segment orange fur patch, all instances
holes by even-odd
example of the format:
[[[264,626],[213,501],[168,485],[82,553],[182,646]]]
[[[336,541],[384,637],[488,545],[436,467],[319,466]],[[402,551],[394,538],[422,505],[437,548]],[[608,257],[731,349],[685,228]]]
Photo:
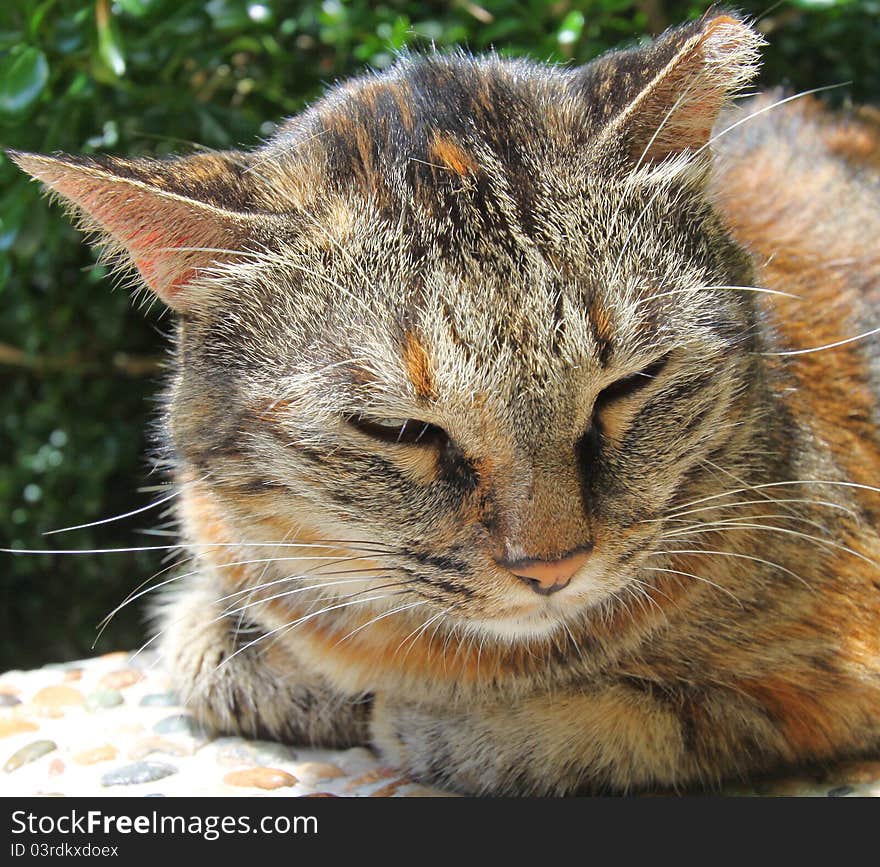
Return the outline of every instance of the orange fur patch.
[[[421,683],[429,682],[473,684],[489,684],[499,680],[524,675],[552,653],[552,643],[546,642],[511,647],[462,641],[447,642],[445,638],[417,634],[417,628],[424,619],[386,618],[366,625],[376,614],[365,612],[336,622],[332,617],[312,619],[301,624],[297,631],[297,638],[308,643],[314,658],[320,658],[323,665],[338,672],[339,678],[350,684],[360,682],[360,689],[370,688],[378,675],[382,678],[412,678]]]
[[[816,758],[833,754],[841,740],[839,730],[842,721],[833,695],[825,696],[823,701],[818,695],[798,687],[788,679],[781,677],[767,678],[760,682],[747,682],[738,684],[739,688],[759,702],[769,713],[797,756]]]
[[[407,375],[414,386],[419,397],[423,399],[433,399],[436,395],[433,364],[426,350],[417,337],[411,332],[407,332],[403,352],[403,357]]]
[[[412,132],[414,125],[414,120],[411,101],[412,97],[408,84],[401,81],[389,87],[389,91],[394,99],[398,109],[401,124],[406,132]]]
[[[588,316],[598,339],[606,343],[610,342],[613,334],[613,326],[609,315],[607,309],[594,299],[589,308]]]
[[[476,174],[479,170],[479,165],[473,156],[463,149],[460,145],[450,138],[436,132],[430,144],[428,154],[430,159],[442,165],[460,176],[467,176]]]

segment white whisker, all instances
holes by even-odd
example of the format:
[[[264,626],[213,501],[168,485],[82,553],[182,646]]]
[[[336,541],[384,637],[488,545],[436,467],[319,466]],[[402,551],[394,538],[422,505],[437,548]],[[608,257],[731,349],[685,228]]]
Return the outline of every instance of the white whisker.
[[[421,600],[416,602],[405,605],[380,614],[363,624],[352,630],[334,644],[334,647],[343,642],[349,639],[362,630],[382,619],[409,609],[429,603],[425,600]]]
[[[799,581],[809,588],[808,582],[796,573],[780,564],[758,557],[735,552],[712,549],[698,549],[667,549],[650,552],[644,556],[665,555],[695,555],[704,554],[716,556],[727,556],[738,559],[743,559],[763,564],[779,570]],[[666,540],[675,543],[677,539]]]
[[[728,525],[765,519],[774,519],[788,521],[796,521],[814,527],[830,536],[831,532],[828,527],[810,519],[802,517],[796,514],[763,513],[761,514],[747,514],[743,516],[729,516],[721,517],[715,520],[699,521],[690,525],[694,527],[699,527],[715,525]],[[670,523],[688,523],[688,518],[668,518]],[[674,528],[669,532],[676,532],[678,528]],[[685,527],[684,531],[690,528]]]
[[[125,519],[145,512],[155,508],[175,498],[182,492],[182,488],[176,488],[172,493],[162,498],[147,505],[127,512],[122,514],[90,522],[43,532],[42,535],[46,536],[98,526],[116,521],[120,521]]]
[[[350,545],[343,540],[326,540],[326,543],[281,543],[269,541],[252,542],[206,543],[185,543],[157,546],[143,546],[119,548],[75,549],[14,549],[0,548],[0,553],[42,555],[58,554],[63,555],[128,553],[155,551],[196,550],[207,550],[219,548],[260,547],[287,548],[304,548],[333,549],[332,543],[346,546],[343,550],[361,551],[368,553],[392,553],[389,548],[367,548]]]
[[[847,81],[836,84],[819,87],[804,91],[782,99],[761,108],[738,120],[715,135],[694,152],[695,156],[709,147],[717,140],[738,127],[755,118],[771,110],[801,98],[818,93],[846,86],[852,82]]]
[[[651,571],[678,575],[695,579],[708,585],[728,595],[736,604],[742,608],[742,602],[728,589],[704,577],[692,573],[679,570],[657,567],[644,567],[647,571]]]
[[[820,479],[818,480],[793,480],[765,483],[738,488],[698,499],[682,505],[678,508],[687,508],[727,496],[779,487],[799,485],[818,485],[837,486],[857,489],[880,494],[880,488],[853,482]],[[769,499],[775,502],[774,498]]]
[[[693,534],[726,530],[752,529],[760,531],[773,532],[805,539],[827,547],[842,551],[860,559],[879,569],[880,564],[868,557],[844,545],[801,532],[779,527],[756,524],[723,522],[717,524],[695,525],[691,528],[684,528],[683,532],[689,530]]]
[[[852,337],[840,340],[820,346],[806,349],[792,350],[773,352],[763,352],[759,354],[766,356],[787,357],[803,355],[822,351],[832,349],[853,343],[874,335],[880,333],[880,327],[878,327]]]
[[[418,641],[419,637],[424,633],[431,624],[440,620],[451,610],[451,606],[449,608],[434,614],[402,640],[394,651],[395,657],[406,643],[410,642],[410,645],[404,657],[405,661],[412,649]]]
[[[765,505],[769,499],[751,500],[705,506],[698,508],[674,512],[663,517],[643,520],[638,522],[647,524],[654,523],[663,523],[669,519],[678,519],[687,515],[751,505]],[[840,511],[854,518],[856,517],[855,513],[850,509],[835,503],[804,498],[788,498],[782,499],[770,498],[769,502],[780,504],[789,504],[794,503],[821,506]],[[785,517],[797,517],[793,514]]]
[[[215,672],[225,666],[240,654],[246,651],[258,643],[273,635],[286,631],[290,631],[300,625],[326,613],[359,604],[366,604],[370,602],[380,601],[390,597],[388,593],[383,595],[352,601],[347,601],[331,606],[326,607],[301,617],[296,620],[263,633],[260,637],[249,642],[236,650],[222,661],[216,668]]]

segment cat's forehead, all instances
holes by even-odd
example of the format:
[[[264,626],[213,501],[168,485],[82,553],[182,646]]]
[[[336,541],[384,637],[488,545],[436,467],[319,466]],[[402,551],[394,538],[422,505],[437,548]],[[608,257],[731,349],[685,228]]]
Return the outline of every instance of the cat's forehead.
[[[461,188],[484,183],[502,171],[515,174],[512,182],[531,187],[535,177],[529,173],[534,161],[555,148],[582,148],[589,131],[589,113],[572,87],[571,76],[563,69],[495,57],[474,58],[464,55],[406,57],[385,73],[362,77],[339,86],[310,109],[287,122],[255,159],[260,173],[306,207],[327,193],[357,189],[378,201],[430,195],[435,189]]]
[[[664,340],[677,339],[674,311],[659,322],[655,305],[639,302],[638,293],[614,293],[582,276],[560,271],[544,260],[508,270],[473,261],[471,271],[438,263],[414,275],[403,264],[337,255],[306,276],[298,272],[288,291],[282,290],[283,266],[273,284],[272,323],[266,320],[267,309],[237,311],[222,320],[249,323],[254,330],[244,343],[267,348],[273,371],[290,366],[305,373],[309,389],[342,390],[360,401],[389,400],[388,411],[412,409],[412,404],[458,405],[481,395],[495,395],[501,405],[525,402],[527,393],[538,402],[602,384],[650,360],[661,350]]]

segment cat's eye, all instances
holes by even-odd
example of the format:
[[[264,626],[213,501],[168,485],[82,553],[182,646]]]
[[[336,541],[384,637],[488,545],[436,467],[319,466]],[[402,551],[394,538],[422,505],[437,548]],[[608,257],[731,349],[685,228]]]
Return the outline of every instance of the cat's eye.
[[[433,424],[418,419],[374,417],[361,414],[354,414],[346,418],[347,423],[361,433],[383,442],[393,444],[434,445],[447,441],[447,435],[443,429]]]
[[[670,356],[665,355],[650,364],[640,371],[616,381],[601,391],[595,400],[595,408],[598,412],[605,406],[613,402],[636,394],[650,384],[663,370],[667,366]]]

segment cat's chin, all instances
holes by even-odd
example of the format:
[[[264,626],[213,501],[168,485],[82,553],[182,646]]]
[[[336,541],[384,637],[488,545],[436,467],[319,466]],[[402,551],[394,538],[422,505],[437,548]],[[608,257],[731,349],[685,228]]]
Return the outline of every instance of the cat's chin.
[[[469,632],[507,644],[515,644],[552,638],[569,630],[574,621],[580,620],[586,611],[603,605],[614,596],[613,592],[605,587],[609,580],[606,564],[597,561],[576,576],[577,587],[568,587],[549,598],[527,602],[521,606],[512,606],[507,613],[495,617],[475,618],[467,621],[466,627]]]
[[[548,638],[564,629],[564,620],[557,611],[544,609],[518,615],[469,621],[468,628],[484,636],[497,640],[502,643],[515,644]]]

